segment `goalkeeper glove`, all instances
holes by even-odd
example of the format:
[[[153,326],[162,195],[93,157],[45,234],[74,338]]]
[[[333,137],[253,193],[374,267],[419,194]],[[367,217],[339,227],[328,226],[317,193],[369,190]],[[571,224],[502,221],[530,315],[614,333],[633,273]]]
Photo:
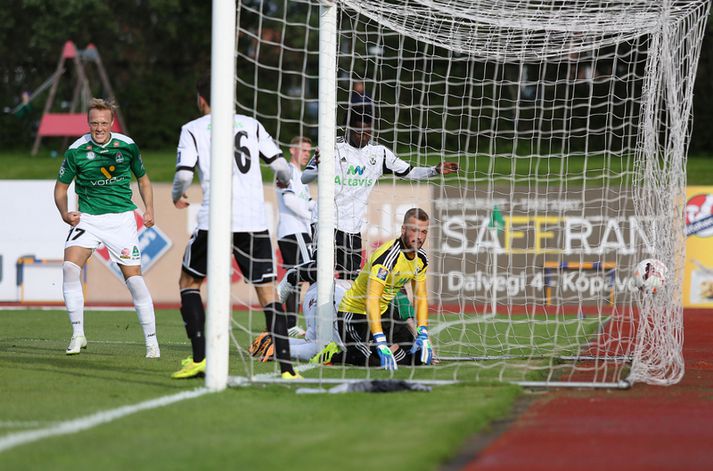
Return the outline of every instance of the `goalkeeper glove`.
[[[392,352],[387,344],[385,335],[381,332],[373,334],[374,341],[376,342],[376,349],[379,356],[380,362],[380,366],[387,370],[397,370],[398,368],[397,364]]]
[[[420,326],[417,330],[417,336],[413,345],[410,351],[410,353],[414,354],[420,350],[421,352],[420,357],[422,364],[429,365],[431,364],[433,357],[433,353],[431,343],[428,336],[428,329],[424,326]]]

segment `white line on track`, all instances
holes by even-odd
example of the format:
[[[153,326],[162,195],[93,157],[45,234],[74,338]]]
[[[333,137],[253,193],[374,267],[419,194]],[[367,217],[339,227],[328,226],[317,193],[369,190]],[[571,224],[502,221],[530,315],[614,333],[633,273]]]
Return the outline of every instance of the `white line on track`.
[[[51,437],[76,433],[143,411],[163,407],[177,402],[201,396],[213,391],[206,388],[200,388],[183,392],[113,409],[98,412],[91,415],[68,421],[60,422],[42,429],[20,432],[0,437],[0,453],[18,446]]]

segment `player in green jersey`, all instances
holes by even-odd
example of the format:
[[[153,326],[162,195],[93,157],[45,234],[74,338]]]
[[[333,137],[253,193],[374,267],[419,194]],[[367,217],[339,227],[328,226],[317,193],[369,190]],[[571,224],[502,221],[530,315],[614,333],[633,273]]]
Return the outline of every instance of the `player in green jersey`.
[[[110,102],[95,98],[90,101],[87,115],[90,132],[77,139],[65,153],[54,190],[55,203],[63,220],[71,227],[65,244],[63,270],[63,293],[73,332],[66,354],[71,355],[77,354],[88,344],[84,332],[84,300],[80,272],[93,252],[101,243],[106,246],[112,260],[118,264],[131,295],[145,338],[147,358],[159,358],[160,354],[156,333],[153,302],[141,273],[141,252],[139,244],[130,184],[132,174],[137,178],[140,194],[145,207],[143,221],[146,227],[154,226],[153,193],[151,183],[144,167],[138,147],[130,137],[111,131],[115,114],[115,106]],[[78,198],[78,211],[69,211],[68,190],[73,180]]]

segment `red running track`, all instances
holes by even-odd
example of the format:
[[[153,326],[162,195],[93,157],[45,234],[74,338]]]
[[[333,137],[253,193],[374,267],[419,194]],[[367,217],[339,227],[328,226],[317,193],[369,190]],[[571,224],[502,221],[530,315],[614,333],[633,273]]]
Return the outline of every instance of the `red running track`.
[[[591,470],[604,471],[713,470],[713,311],[687,310],[684,314],[684,354],[686,373],[681,383],[668,387],[635,384],[632,389],[621,391],[589,390],[562,390],[552,391],[536,401],[501,435],[475,457],[464,469],[482,471],[560,471]]]

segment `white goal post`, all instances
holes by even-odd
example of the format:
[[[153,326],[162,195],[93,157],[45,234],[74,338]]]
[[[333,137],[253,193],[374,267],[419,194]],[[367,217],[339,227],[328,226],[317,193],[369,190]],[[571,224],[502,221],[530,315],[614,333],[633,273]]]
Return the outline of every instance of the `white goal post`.
[[[682,284],[686,163],[695,76],[711,0],[524,0],[262,0],[214,1],[212,73],[214,124],[235,111],[258,119],[286,151],[293,136],[309,136],[321,152],[318,185],[311,190],[319,198],[318,345],[326,344],[332,332],[334,194],[348,181],[359,185],[358,168],[346,181],[334,159],[335,138],[349,138],[344,116],[355,101],[368,102],[374,109],[374,140],[414,166],[431,166],[442,160],[458,162],[460,173],[421,181],[382,177],[371,195],[363,233],[366,258],[379,244],[397,236],[404,210],[417,205],[431,214],[428,254],[430,329],[438,363],[428,367],[406,365],[393,374],[374,368],[314,365],[295,361],[306,380],[323,383],[385,378],[431,381],[505,381],[527,385],[625,387],[637,382],[666,385],[678,383],[684,374]],[[230,189],[212,177],[211,218],[208,310],[207,387],[224,388],[229,375],[243,382],[273,381],[275,362],[261,363],[246,353],[251,340],[265,328],[260,305],[229,282],[228,238]],[[656,257],[670,267],[666,284],[654,295],[637,290],[632,275],[638,261]],[[233,130],[213,127],[213,168],[228,179]],[[265,194],[275,194],[269,178],[265,178]],[[230,325],[226,324],[231,302],[235,308]]]

